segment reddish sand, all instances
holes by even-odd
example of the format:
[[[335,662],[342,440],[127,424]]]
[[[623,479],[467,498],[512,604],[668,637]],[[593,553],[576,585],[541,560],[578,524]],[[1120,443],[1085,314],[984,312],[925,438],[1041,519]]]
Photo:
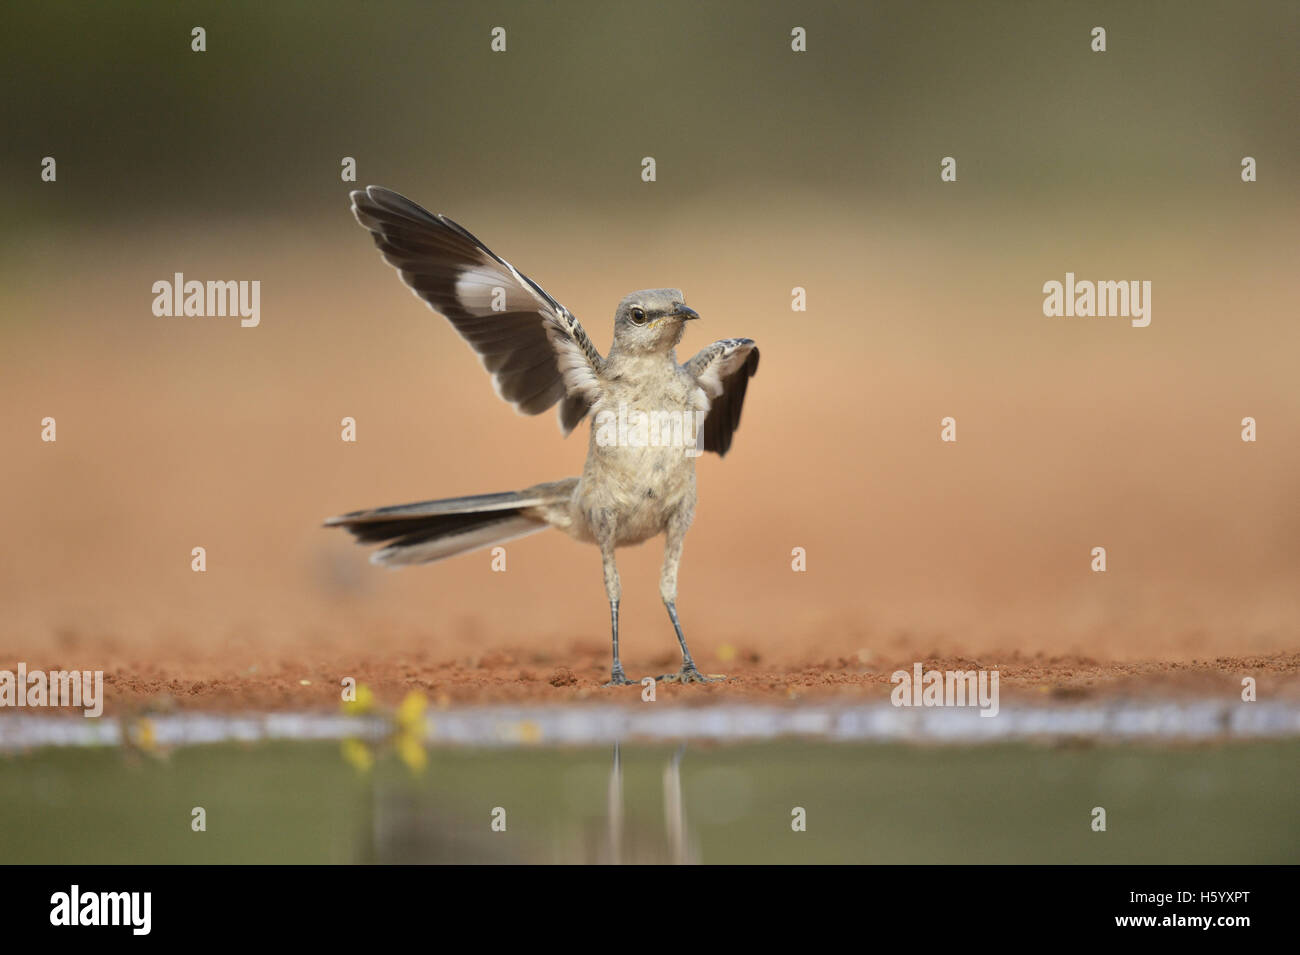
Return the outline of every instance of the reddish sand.
[[[168,710],[179,707],[218,710],[316,709],[337,706],[339,674],[348,674],[372,689],[380,703],[393,704],[415,691],[436,705],[496,702],[640,702],[640,688],[603,688],[609,672],[606,655],[580,643],[557,653],[501,650],[461,659],[435,659],[425,653],[306,663],[281,662],[249,672],[214,667],[134,665],[106,673],[110,710]],[[962,657],[924,659],[924,669],[997,669],[1003,699],[1070,701],[1107,695],[1238,698],[1243,676],[1255,676],[1261,699],[1300,698],[1300,654],[1280,654],[1265,658],[1223,658],[1184,664],[1157,662],[1106,664],[1090,658],[1027,656],[1017,654],[978,660]],[[889,675],[896,669],[912,670],[912,658],[867,663],[839,658],[778,667],[766,666],[751,653],[719,665],[728,679],[705,686],[657,685],[657,703],[722,702],[732,700],[775,702],[861,702],[886,700],[893,688]],[[651,669],[654,674],[678,665],[665,653]]]

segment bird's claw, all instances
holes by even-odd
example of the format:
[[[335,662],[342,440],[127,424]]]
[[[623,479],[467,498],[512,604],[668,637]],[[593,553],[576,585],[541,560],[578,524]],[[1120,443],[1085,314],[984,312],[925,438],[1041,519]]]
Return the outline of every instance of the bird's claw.
[[[683,684],[698,683],[705,684],[724,681],[726,679],[725,675],[717,674],[707,676],[701,672],[693,665],[685,665],[678,673],[662,675],[659,679],[666,683],[678,683]]]
[[[623,671],[620,669],[612,672],[611,680],[603,684],[603,688],[625,686],[640,685],[639,681],[629,679]]]

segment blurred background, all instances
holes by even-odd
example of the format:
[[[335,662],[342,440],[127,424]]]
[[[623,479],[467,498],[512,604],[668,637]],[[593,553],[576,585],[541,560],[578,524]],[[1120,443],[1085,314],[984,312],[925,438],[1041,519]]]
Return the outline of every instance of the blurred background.
[[[616,301],[634,288],[679,286],[705,320],[690,328],[680,359],[718,337],[755,337],[764,354],[731,454],[701,458],[699,515],[687,542],[679,608],[695,654],[716,669],[721,648],[783,668],[850,654],[1073,653],[1109,661],[1248,656],[1296,649],[1300,602],[1300,391],[1297,387],[1297,5],[1280,2],[747,4],[451,3],[52,3],[5,8],[0,40],[7,132],[0,144],[0,448],[0,660],[153,673],[175,691],[274,669],[380,662],[406,674],[442,660],[562,661],[571,650],[605,654],[607,614],[597,552],[551,533],[510,544],[507,573],[493,573],[486,551],[430,567],[383,572],[323,518],[355,508],[516,488],[581,472],[587,429],[560,440],[553,415],[517,417],[448,325],[407,291],[348,212],[347,191],[377,182],[459,221],[576,313],[605,351]],[[637,673],[677,652],[657,594],[660,544],[622,552],[624,659]],[[1152,320],[1044,318],[1042,285],[1070,271],[1082,279],[1151,281]],[[197,280],[260,280],[261,320],[155,317],[151,285],[178,272]],[[1107,547],[1108,573],[1089,571],[1094,546]],[[807,29],[807,53],[790,51],[791,27]],[[1258,160],[1258,183],[1241,182],[1242,157]],[[943,417],[957,419],[958,442],[938,440]],[[1240,441],[1244,416],[1258,420],[1258,443]],[[357,419],[358,442],[340,441],[342,417]],[[39,440],[43,417],[57,418],[57,443]],[[358,183],[340,181],[342,157],[355,157]],[[939,182],[944,156],[957,159],[957,182]],[[1090,51],[1090,30],[1107,28],[1107,52]],[[193,547],[207,548],[207,573],[190,571]],[[40,181],[43,156],[57,159],[57,182]],[[792,548],[807,549],[807,573],[791,572]],[[507,52],[489,50],[494,26],[507,29]],[[207,52],[190,52],[192,27],[205,28]],[[793,287],[807,289],[807,312],[791,311]],[[640,180],[644,156],[656,158],[657,182]]]

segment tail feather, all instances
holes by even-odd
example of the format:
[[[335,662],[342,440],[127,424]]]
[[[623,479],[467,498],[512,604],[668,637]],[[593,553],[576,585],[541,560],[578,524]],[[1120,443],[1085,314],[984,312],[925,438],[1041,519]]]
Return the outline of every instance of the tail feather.
[[[384,507],[354,512],[329,519],[324,524],[346,528],[361,543],[382,543],[386,545],[371,555],[371,562],[386,565],[401,565],[429,562],[491,546],[544,530],[551,525],[546,517],[549,508],[567,503],[577,478],[537,486],[524,491],[479,495]]]
[[[480,516],[486,519],[477,523],[451,531],[436,525],[404,534],[370,556],[371,563],[391,566],[431,562],[496,545],[547,529],[547,524],[521,515],[501,516],[501,511]]]

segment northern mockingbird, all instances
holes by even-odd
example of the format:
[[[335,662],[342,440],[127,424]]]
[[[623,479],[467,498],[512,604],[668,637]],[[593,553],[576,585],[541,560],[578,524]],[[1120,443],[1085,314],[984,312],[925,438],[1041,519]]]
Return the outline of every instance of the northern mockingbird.
[[[682,365],[674,354],[687,322],[698,318],[678,289],[643,290],[626,296],[616,308],[611,353],[603,358],[572,313],[461,226],[389,190],[374,186],[351,193],[353,215],[370,231],[383,256],[419,298],[446,317],[479,356],[499,395],[524,414],[539,414],[557,403],[561,431],[567,436],[588,413],[594,418],[583,476],[540,484],[521,491],[470,496],[358,511],[327,520],[327,526],[343,526],[361,542],[384,544],[370,559],[385,566],[430,562],[554,527],[600,548],[610,609],[613,658],[610,686],[630,684],[619,658],[618,621],[621,590],[614,550],[664,534],[666,542],[659,590],[682,650],[683,668],[662,680],[707,683],[689,653],[675,606],[683,540],[693,518],[697,500],[694,461],[702,450],[725,454],[738,427],[747,384],[758,367],[759,353],[752,339],[738,338],[715,341]]]

